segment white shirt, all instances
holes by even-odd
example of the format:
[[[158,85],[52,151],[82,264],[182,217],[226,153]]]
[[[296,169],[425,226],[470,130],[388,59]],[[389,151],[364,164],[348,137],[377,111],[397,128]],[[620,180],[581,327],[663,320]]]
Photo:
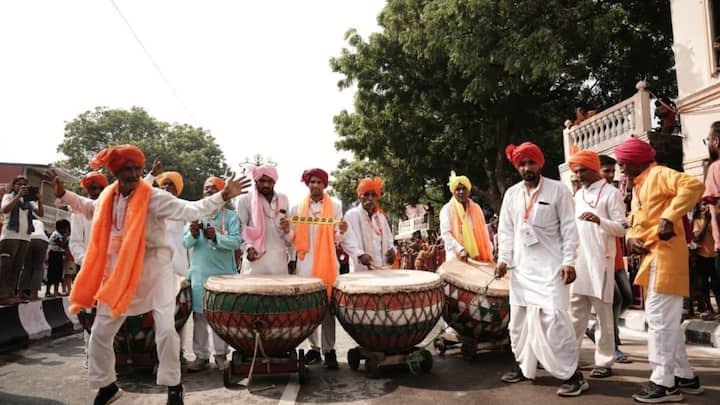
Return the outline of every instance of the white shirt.
[[[69,248],[75,262],[78,266],[82,266],[83,261],[89,241],[92,224],[92,219],[89,219],[84,215],[74,212],[71,216],[70,220],[71,224],[71,232],[69,242]]]
[[[461,241],[457,241],[453,236],[451,232],[452,226],[451,221],[452,215],[451,217],[452,204],[449,202],[442,207],[439,217],[440,221],[440,231],[444,244],[447,258],[452,258],[462,250],[464,249]],[[466,209],[466,220],[474,233],[474,225],[470,216]],[[490,242],[490,238],[487,228],[484,229],[486,236]],[[492,249],[493,243],[489,242],[489,245]]]
[[[393,235],[389,225],[385,216],[378,213],[374,214],[370,225],[373,229],[377,228],[376,221],[380,223],[379,235],[373,231],[371,234],[371,246],[365,246],[363,239],[361,221],[369,221],[371,220],[366,210],[360,205],[347,211],[344,218],[348,226],[347,231],[342,241],[343,250],[348,254],[350,271],[367,271],[368,267],[359,262],[358,257],[364,254],[370,255],[375,266],[381,267],[386,266],[385,253],[382,248],[383,240],[387,249],[393,249]]]
[[[263,274],[288,274],[288,255],[290,244],[279,223],[281,217],[287,215],[279,213],[282,209],[287,213],[289,209],[288,197],[275,191],[272,199],[269,203],[266,198],[262,197],[265,225],[265,252],[260,258],[253,261],[247,260],[248,241],[244,242],[244,257],[242,268],[242,273]],[[237,212],[242,228],[252,225],[251,203],[250,199],[254,193],[249,193],[239,198],[237,204]]]
[[[291,249],[291,260],[296,260],[296,274],[305,277],[313,277],[313,261],[316,236],[317,230],[319,226],[330,226],[328,225],[309,224],[309,249],[303,259],[298,258],[295,249]],[[323,207],[323,200],[316,202],[311,200],[309,210],[309,215],[313,217],[319,217]],[[338,220],[342,220],[342,206],[340,202],[332,199],[334,214],[334,218]],[[339,226],[337,223],[334,227],[334,241],[339,241],[342,237],[339,233]],[[298,215],[298,205],[291,207],[290,216]],[[291,231],[288,237],[292,240],[294,237],[295,224],[291,224]],[[339,263],[335,260],[336,270],[339,270]]]
[[[42,240],[46,242],[49,242],[48,236],[45,232],[44,224],[41,220],[34,219],[32,222],[34,227],[34,231],[31,234],[31,240]]]
[[[12,210],[5,215],[4,225],[0,234],[0,239],[17,239],[26,241],[30,241],[31,237],[31,233],[28,233],[28,217],[26,209],[19,209],[19,224],[18,231],[10,230],[9,227],[10,219]],[[0,209],[3,209],[11,203],[15,196],[13,193],[9,192],[2,196],[2,201],[0,205]],[[30,202],[34,210],[38,208],[36,201]]]
[[[224,204],[221,193],[196,201],[191,202],[178,198],[163,190],[153,188],[150,197],[146,222],[145,243],[146,241],[145,254],[142,271],[135,295],[125,315],[130,316],[141,314],[153,309],[164,308],[174,303],[176,298],[176,277],[170,269],[173,247],[167,242],[166,233],[167,220],[189,221],[212,213]],[[91,219],[96,201],[78,195],[67,190],[61,200],[70,206],[78,213]],[[111,273],[118,254],[112,251],[110,245],[108,251],[109,261],[106,273]],[[124,213],[128,198],[122,195],[114,209],[119,213]],[[110,315],[109,308],[103,303],[99,303],[97,312]],[[118,215],[118,225],[122,234],[124,228],[124,215]],[[123,237],[132,237],[135,235],[123,235]]]
[[[615,280],[614,275],[614,267],[616,248],[615,238],[625,236],[625,208],[620,191],[603,179],[599,179],[587,188],[583,187],[575,193],[576,221],[579,238],[578,256],[575,269],[577,277],[571,288],[573,294],[592,296],[602,300],[607,303],[613,302]],[[578,219],[585,212],[593,213],[600,218],[600,224]]]
[[[524,213],[538,187],[528,191],[523,181],[507,189],[503,199],[498,226],[498,261],[513,266],[510,289],[510,305],[526,306],[531,305],[543,308],[567,310],[569,306],[569,287],[564,284],[560,272],[562,265],[575,266],[577,253],[578,239],[575,222],[574,203],[572,195],[567,187],[558,181],[542,177],[542,182],[536,202],[529,211],[527,222],[534,233],[538,242],[526,247],[521,226],[525,222]]]

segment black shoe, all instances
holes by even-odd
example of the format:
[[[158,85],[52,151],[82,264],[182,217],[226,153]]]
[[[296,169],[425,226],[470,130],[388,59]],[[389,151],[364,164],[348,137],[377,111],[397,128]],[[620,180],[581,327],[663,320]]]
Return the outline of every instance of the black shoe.
[[[558,388],[557,393],[559,396],[568,397],[573,397],[581,395],[585,391],[589,390],[589,385],[583,376],[581,372],[577,371],[571,378],[567,380]]]
[[[100,388],[94,400],[94,405],[105,405],[110,404],[115,401],[121,396],[123,392],[119,389],[115,383],[110,384],[110,385]]]
[[[675,402],[683,401],[683,396],[680,392],[677,386],[671,387],[670,388],[658,385],[651,381],[650,381],[648,385],[639,393],[632,396],[635,401],[645,403],[654,403]]]
[[[690,379],[675,377],[675,384],[679,389],[683,393],[694,395],[698,395],[703,394],[704,390],[699,381],[699,377],[695,376],[694,378]]]
[[[324,364],[327,369],[333,370],[337,370],[339,367],[336,356],[336,354],[335,350],[330,350],[332,351],[326,352],[324,354],[325,361]]]
[[[595,342],[595,330],[593,329],[587,328],[585,332],[586,337],[588,337],[594,344]]]
[[[524,381],[528,380],[523,374],[518,364],[516,364],[511,371],[506,373],[501,376],[501,381],[508,383],[515,383]]]
[[[182,384],[178,384],[180,385],[172,386],[168,387],[168,396],[167,405],[184,405],[183,395],[183,388]]]
[[[320,363],[322,359],[321,360],[321,355],[319,350],[311,349],[304,355],[305,364],[310,365]]]

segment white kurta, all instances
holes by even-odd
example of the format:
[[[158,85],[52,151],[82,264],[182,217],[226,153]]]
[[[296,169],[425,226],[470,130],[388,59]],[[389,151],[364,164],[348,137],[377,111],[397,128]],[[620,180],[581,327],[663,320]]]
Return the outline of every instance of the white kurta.
[[[189,270],[189,252],[183,245],[183,240],[185,221],[168,220],[166,224],[166,244],[170,246],[173,254],[172,259],[172,269],[175,274],[182,277],[187,278]]]
[[[625,232],[625,205],[619,190],[601,178],[589,186],[578,190],[575,195],[576,219],[579,241],[578,256],[575,269],[577,278],[572,285],[572,293],[594,297],[608,303],[613,303],[615,281],[614,274],[616,247],[616,238],[624,236]],[[600,218],[600,225],[579,219],[582,214],[587,212],[594,214]]]
[[[319,225],[311,224],[309,227],[309,251],[305,254],[304,259],[296,258],[297,255],[295,250],[291,248],[291,259],[296,261],[296,274],[305,277],[312,277],[313,273],[313,265],[314,249],[316,241],[317,228],[320,226],[329,226],[327,225]],[[319,217],[322,210],[322,200],[318,202],[311,201],[309,215],[313,217]],[[341,203],[333,199],[334,218],[337,220],[342,220],[342,207]],[[343,238],[339,231],[339,225],[334,225],[334,240],[339,241]],[[290,216],[298,215],[298,205],[291,207]],[[294,236],[295,225],[291,223],[291,229],[289,237],[292,240]],[[339,263],[336,261],[336,271],[339,271]]]
[[[290,244],[288,236],[284,234],[280,225],[280,218],[286,215],[279,212],[283,210],[287,213],[289,209],[288,197],[283,194],[275,192],[271,202],[262,197],[265,226],[265,252],[263,256],[252,262],[247,259],[248,242],[244,243],[244,257],[242,267],[242,273],[259,274],[288,274],[288,256]],[[237,202],[237,213],[242,227],[252,226],[251,203],[252,192],[240,197]]]
[[[393,249],[393,235],[387,220],[384,215],[375,213],[374,215],[379,215],[380,229],[380,235],[374,232],[370,235],[371,241],[371,246],[364,245],[361,221],[369,221],[371,220],[366,210],[361,206],[357,206],[347,211],[344,218],[348,226],[347,231],[343,239],[342,244],[343,250],[348,254],[350,271],[367,271],[368,267],[359,262],[358,257],[364,254],[370,255],[374,265],[379,267],[386,266],[385,254],[382,250],[383,240],[388,249]],[[375,222],[375,217],[371,219]]]
[[[84,215],[77,213],[73,213],[71,216],[71,232],[69,242],[69,248],[75,262],[78,266],[82,266],[86,251],[89,241],[92,224],[92,220]]]
[[[444,244],[446,253],[446,257],[451,258],[460,253],[464,248],[461,241],[456,240],[451,233],[451,217],[452,204],[449,202],[444,205],[439,214],[440,226],[440,231]],[[466,220],[469,224],[474,233],[474,224],[472,223],[472,219],[466,209]],[[490,241],[490,237],[486,227],[484,231]],[[492,247],[492,242],[488,244]]]

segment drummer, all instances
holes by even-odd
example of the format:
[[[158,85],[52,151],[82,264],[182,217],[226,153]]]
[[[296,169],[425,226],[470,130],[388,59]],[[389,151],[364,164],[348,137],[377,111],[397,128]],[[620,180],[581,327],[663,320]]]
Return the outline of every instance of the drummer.
[[[296,274],[305,277],[314,277],[322,279],[328,288],[328,297],[332,296],[332,288],[339,271],[339,264],[336,252],[336,244],[342,240],[348,226],[342,219],[342,207],[340,202],[330,198],[324,190],[328,185],[328,173],[318,167],[303,171],[301,180],[309,187],[309,194],[290,210],[290,218],[295,216],[319,218],[330,218],[336,221],[335,225],[329,225],[298,223],[290,223],[286,217],[281,220],[281,225],[293,244],[291,255],[291,268],[295,268]],[[328,308],[321,325],[309,336],[310,348],[305,355],[306,364],[314,364],[321,360],[320,349],[325,357],[325,367],[332,370],[338,369],[337,357],[334,349],[336,337],[335,330],[335,318]],[[322,339],[319,335],[322,330]]]
[[[168,404],[183,404],[179,356],[179,338],[175,330],[174,316],[175,308],[174,280],[169,270],[171,257],[170,248],[164,244],[166,220],[191,220],[213,211],[230,199],[243,193],[250,183],[243,177],[230,179],[224,193],[194,202],[184,201],[158,189],[154,189],[140,178],[146,161],[142,151],[133,145],[121,145],[102,150],[90,163],[91,168],[106,167],[117,180],[103,191],[98,200],[87,199],[65,189],[62,181],[53,170],[47,171],[56,184],[56,196],[78,212],[94,219],[83,270],[79,273],[70,297],[70,312],[75,314],[82,308],[92,308],[97,298],[97,314],[92,327],[89,349],[89,380],[91,388],[99,389],[94,404],[105,404],[115,401],[122,393],[115,383],[116,379],[113,339],[127,317],[153,311],[159,362],[156,383],[168,386]]]
[[[359,205],[347,211],[345,217],[348,227],[348,231],[341,243],[344,250],[348,253],[351,272],[390,267],[394,261],[395,255],[392,232],[384,213],[380,208],[378,202],[381,196],[383,182],[380,177],[362,179],[356,190],[360,201]]]
[[[188,249],[192,249],[192,254],[189,277],[191,281],[193,312],[193,349],[196,359],[188,365],[188,371],[193,372],[204,370],[209,367],[209,333],[213,338],[215,363],[218,370],[224,371],[229,346],[215,332],[210,330],[203,311],[203,287],[210,276],[236,274],[235,250],[239,248],[242,242],[239,220],[235,212],[224,207],[219,207],[216,211],[186,225],[183,235],[183,246]],[[210,197],[222,191],[225,187],[225,182],[217,177],[209,177],[205,182],[203,188],[203,197]]]
[[[440,212],[440,231],[445,244],[446,253],[448,257],[456,257],[466,262],[469,258],[486,262],[493,262],[493,256],[492,247],[489,238],[483,212],[479,205],[470,199],[472,184],[467,176],[457,176],[455,172],[451,171],[448,185],[453,195],[448,203],[444,205]]]

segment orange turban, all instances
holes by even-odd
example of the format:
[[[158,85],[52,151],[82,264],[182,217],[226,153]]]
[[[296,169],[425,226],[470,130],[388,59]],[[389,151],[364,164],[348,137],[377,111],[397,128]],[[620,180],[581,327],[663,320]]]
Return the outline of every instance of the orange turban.
[[[507,146],[505,151],[507,159],[517,168],[519,167],[520,163],[523,159],[529,159],[537,163],[540,167],[544,167],[544,156],[539,147],[530,142],[525,142],[518,146],[512,144]]]
[[[97,184],[103,188],[108,185],[108,181],[105,175],[98,171],[94,171],[86,174],[80,180],[80,184],[83,189],[87,192],[89,188],[92,184]]]
[[[160,186],[162,186],[162,184],[166,179],[171,181],[174,185],[176,189],[178,197],[181,194],[184,186],[183,177],[179,172],[173,171],[169,171],[167,172],[163,172],[155,178],[155,182]]]
[[[208,178],[207,178],[205,182],[205,183],[212,182],[212,184],[216,187],[218,191],[222,191],[225,187],[225,181],[218,177],[212,176]]]
[[[569,158],[568,163],[569,166],[572,171],[575,171],[575,167],[579,165],[599,173],[601,166],[599,156],[596,152],[589,150],[583,150],[578,152]]]
[[[616,147],[615,153],[618,163],[635,163],[640,164],[652,162],[655,160],[656,152],[654,148],[647,142],[645,142],[637,138],[631,138]]]
[[[366,178],[360,181],[359,186],[358,184],[357,191],[358,197],[362,196],[364,193],[372,191],[376,193],[378,199],[380,198],[383,185],[382,179],[379,176],[374,178]]]
[[[140,149],[133,145],[125,144],[101,150],[89,164],[92,169],[97,169],[100,167],[105,167],[114,175],[123,165],[129,161],[132,161],[144,168],[145,164],[145,158],[143,153]]]

